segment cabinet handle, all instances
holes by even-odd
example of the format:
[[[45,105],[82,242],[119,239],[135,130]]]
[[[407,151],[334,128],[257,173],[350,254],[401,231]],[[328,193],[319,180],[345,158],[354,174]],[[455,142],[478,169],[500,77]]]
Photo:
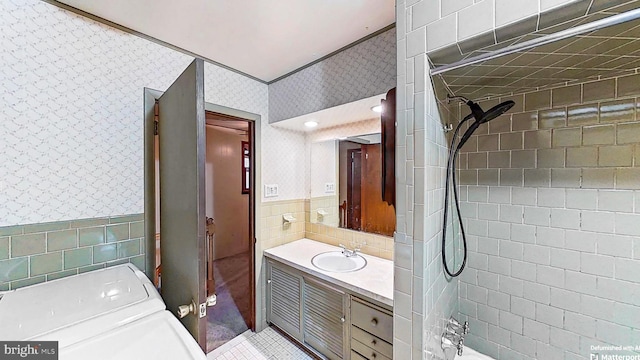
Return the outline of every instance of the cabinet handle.
[[[374,347],[377,343],[377,342],[374,338],[371,343]]]
[[[374,359],[378,356],[377,355],[376,353],[372,353],[371,358]]]
[[[342,319],[340,319],[342,323],[345,323],[346,319],[344,316],[342,317],[340,318]]]
[[[271,284],[272,280],[270,279],[268,279],[267,282],[269,284]]]
[[[372,326],[376,326],[378,324],[378,320],[375,318],[374,317],[371,321]]]

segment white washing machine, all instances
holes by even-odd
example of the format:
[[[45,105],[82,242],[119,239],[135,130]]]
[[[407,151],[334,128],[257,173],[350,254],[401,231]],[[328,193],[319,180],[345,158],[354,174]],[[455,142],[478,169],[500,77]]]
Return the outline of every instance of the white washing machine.
[[[0,340],[19,341],[35,340],[59,342],[60,359],[205,359],[204,353],[182,324],[169,312],[154,286],[143,273],[130,263],[94,271],[31,286],[4,293],[0,299]]]

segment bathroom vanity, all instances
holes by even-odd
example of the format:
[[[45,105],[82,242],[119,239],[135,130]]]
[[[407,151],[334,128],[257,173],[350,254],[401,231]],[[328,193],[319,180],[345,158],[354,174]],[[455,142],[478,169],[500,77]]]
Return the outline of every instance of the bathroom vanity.
[[[368,255],[360,255],[368,262],[361,270],[347,272],[333,272],[321,270],[312,264],[312,258],[318,254],[341,250],[340,248],[312,240],[304,239],[264,251],[267,258],[267,321],[282,330],[311,351],[328,359],[384,359],[392,359],[393,327],[392,307],[393,303],[393,262]]]

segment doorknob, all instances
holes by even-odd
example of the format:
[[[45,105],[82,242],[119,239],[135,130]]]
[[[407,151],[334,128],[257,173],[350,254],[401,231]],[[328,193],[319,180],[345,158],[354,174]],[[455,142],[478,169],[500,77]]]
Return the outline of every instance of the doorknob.
[[[197,312],[197,306],[194,300],[192,300],[190,305],[182,305],[178,306],[177,315],[180,319],[185,317],[191,313],[196,314]]]

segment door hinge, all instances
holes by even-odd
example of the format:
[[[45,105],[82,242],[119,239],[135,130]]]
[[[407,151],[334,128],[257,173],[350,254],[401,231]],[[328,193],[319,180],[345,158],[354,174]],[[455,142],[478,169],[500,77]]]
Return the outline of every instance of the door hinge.
[[[158,135],[159,133],[158,129],[159,125],[158,121],[154,121],[154,135]]]

